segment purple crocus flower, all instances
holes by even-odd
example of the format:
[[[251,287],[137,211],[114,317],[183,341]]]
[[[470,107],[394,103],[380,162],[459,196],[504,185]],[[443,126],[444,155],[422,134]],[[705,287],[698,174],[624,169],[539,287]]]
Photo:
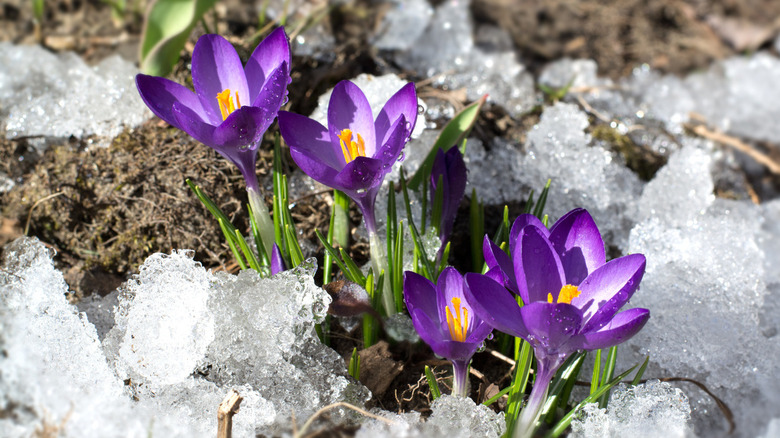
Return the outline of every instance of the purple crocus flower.
[[[467,397],[468,365],[473,355],[493,329],[473,312],[464,295],[464,278],[454,267],[446,267],[440,275],[436,285],[424,277],[410,271],[405,272],[404,285],[404,298],[415,328],[422,339],[428,344],[437,355],[449,359],[453,366],[453,394]]]
[[[551,230],[527,217],[515,223],[510,236],[511,272],[499,250],[484,254],[486,258],[498,255],[493,273],[499,271],[501,275],[467,274],[465,278],[467,284],[466,296],[474,311],[490,325],[501,331],[526,340],[532,345],[537,359],[536,382],[517,427],[515,436],[530,436],[546,394],[550,381],[561,365],[570,355],[579,350],[592,350],[611,347],[629,339],[643,327],[649,317],[648,309],[635,308],[618,313],[619,309],[629,300],[638,287],[645,270],[645,257],[640,254],[627,255],[605,263],[604,246],[597,228],[585,210],[574,210],[559,220]],[[524,305],[520,308],[514,296],[494,278],[504,279],[511,289],[521,297]]]
[[[271,275],[275,275],[278,273],[286,270],[285,264],[282,255],[278,246],[275,242],[273,246],[270,259],[270,267]]]
[[[371,108],[365,94],[351,81],[341,81],[334,88],[329,101],[327,128],[307,117],[283,111],[279,113],[280,132],[290,148],[292,158],[305,173],[320,183],[342,191],[357,203],[362,212],[369,233],[376,233],[374,202],[385,175],[390,171],[394,162],[398,161],[415,125],[417,116],[417,99],[414,84],[409,83],[391,97],[374,120]]]
[[[389,99],[375,119],[368,101],[363,92],[353,82],[341,81],[334,88],[329,103],[327,128],[307,117],[283,111],[279,111],[279,123],[281,134],[289,146],[292,158],[305,173],[320,183],[342,191],[356,202],[362,213],[369,236],[372,262],[375,274],[387,269],[383,247],[376,231],[376,218],[374,208],[376,196],[385,176],[391,170],[392,164],[402,158],[403,147],[409,139],[417,119],[417,99],[414,84],[410,83],[404,86]],[[382,299],[387,315],[395,312],[394,298],[389,281],[385,281]]]
[[[279,110],[286,99],[287,85],[290,80],[290,55],[289,44],[283,28],[278,28],[257,46],[244,68],[236,51],[228,41],[219,35],[204,35],[196,42],[192,58],[192,79],[195,91],[165,78],[140,74],[136,76],[137,88],[143,100],[155,115],[172,125],[186,132],[197,140],[214,149],[237,166],[245,179],[251,206],[258,220],[266,252],[273,245],[273,230],[267,208],[260,195],[260,190],[255,170],[258,145],[263,135],[274,120]]]
[[[452,147],[446,153],[439,148],[431,170],[430,185],[430,203],[433,208],[440,178],[442,182],[442,202],[441,217],[432,219],[432,224],[438,227],[439,235],[443,248],[450,236],[460,203],[465,193],[467,178],[467,171],[463,156],[457,147]]]

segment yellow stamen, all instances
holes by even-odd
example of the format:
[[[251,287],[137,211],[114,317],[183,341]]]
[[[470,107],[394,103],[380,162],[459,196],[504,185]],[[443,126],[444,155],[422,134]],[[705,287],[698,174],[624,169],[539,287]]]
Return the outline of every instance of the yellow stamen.
[[[559,292],[558,297],[557,303],[562,303],[571,304],[571,301],[576,297],[580,295],[580,292],[576,286],[567,284],[563,286]],[[551,293],[548,293],[548,303],[553,303],[553,297]]]
[[[365,156],[365,145],[363,137],[358,132],[357,137],[357,142],[352,140],[353,135],[351,129],[344,129],[337,136],[339,137],[343,155],[347,164],[359,156]]]
[[[217,94],[217,98],[223,120],[223,121],[233,112],[237,109],[241,108],[241,106],[238,92],[236,90],[235,97],[235,105],[232,98],[230,89],[226,89],[221,92]]]
[[[468,331],[469,318],[468,317],[468,310],[465,306],[461,308],[461,299],[457,297],[452,298],[453,310],[448,305],[446,308],[446,316],[449,330],[452,340],[460,342],[465,342]]]

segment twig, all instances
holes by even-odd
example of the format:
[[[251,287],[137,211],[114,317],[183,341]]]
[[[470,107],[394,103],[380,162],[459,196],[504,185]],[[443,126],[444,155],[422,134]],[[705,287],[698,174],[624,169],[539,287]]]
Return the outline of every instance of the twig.
[[[711,130],[703,125],[692,126],[688,125],[686,127],[696,134],[704,138],[732,147],[749,156],[757,162],[765,166],[772,174],[780,175],[780,165],[766,154],[757,150],[753,147],[737,138],[726,134],[716,130]]]
[[[232,418],[238,411],[241,403],[243,399],[235,389],[231,389],[219,406],[217,414],[218,424],[218,433],[217,438],[232,438]]]
[[[295,438],[302,438],[304,434],[314,421],[318,417],[329,410],[340,407],[351,409],[367,417],[373,418],[384,422],[388,424],[392,424],[396,423],[392,420],[373,414],[358,407],[345,402],[338,402],[326,406],[320,409],[316,412],[305,422],[300,431],[295,434]]]

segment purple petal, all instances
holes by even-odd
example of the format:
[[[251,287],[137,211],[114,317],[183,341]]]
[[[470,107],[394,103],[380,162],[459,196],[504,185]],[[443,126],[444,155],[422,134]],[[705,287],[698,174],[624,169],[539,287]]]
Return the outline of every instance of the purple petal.
[[[252,102],[252,106],[256,106],[257,97],[268,83],[271,73],[278,69],[286,63],[287,77],[284,78],[285,82],[289,77],[289,67],[291,64],[291,57],[288,39],[282,26],[272,32],[257,46],[248,60],[244,69],[248,86],[249,93],[247,102]]]
[[[452,340],[448,331],[442,332],[441,327],[433,321],[419,309],[415,309],[411,314],[414,327],[423,341],[427,343],[436,354],[451,360],[467,360],[471,358],[481,342],[460,342]]]
[[[642,254],[632,254],[611,261],[597,269],[584,280],[579,287],[580,295],[572,300],[572,305],[576,306],[582,310],[585,323],[584,330],[589,331],[595,330],[607,323],[630,298],[637,289],[644,273],[646,261]]]
[[[361,90],[353,83],[345,80],[340,82],[335,86],[330,98],[328,110],[328,126],[332,142],[339,145],[340,140],[338,136],[344,129],[351,129],[353,136],[353,140],[357,141],[357,134],[361,135],[365,143],[365,153],[367,157],[374,157],[377,148],[376,135],[371,108],[367,99]]]
[[[214,138],[213,138],[216,127],[206,122],[192,109],[179,102],[174,102],[172,106],[172,113],[175,119],[175,125],[200,142],[210,147],[215,148]]]
[[[649,318],[650,315],[649,310],[640,308],[633,308],[617,314],[610,322],[599,330],[594,332],[586,332],[578,338],[578,349],[592,350],[608,348],[621,343],[629,339],[641,330]]]
[[[517,239],[522,229],[529,225],[535,226],[541,230],[545,236],[549,236],[549,231],[537,217],[531,214],[520,214],[514,222],[511,228],[509,238],[510,253],[514,253],[517,242]]]
[[[494,328],[505,333],[518,337],[526,337],[528,333],[522,319],[519,306],[514,296],[499,283],[485,275],[469,273],[465,275],[466,287],[464,291],[467,301],[478,317]]]
[[[451,305],[453,297],[461,299],[461,305],[466,305],[464,291],[464,283],[463,276],[453,267],[448,267],[443,270],[438,279],[436,285],[438,301],[438,312],[439,320],[444,322],[446,328],[446,307]],[[472,319],[474,318],[470,315]]]
[[[173,112],[173,104],[178,102],[181,106],[189,108],[193,112],[198,115],[198,119],[202,120],[207,117],[199,100],[194,92],[183,86],[165,78],[141,74],[136,75],[137,88],[142,99],[152,112],[161,119],[178,128],[183,129],[178,123]]]
[[[297,114],[284,111],[278,113],[280,131],[286,143],[290,146],[291,152],[295,151],[329,167],[336,171],[340,170],[344,167],[345,163],[342,151],[338,143],[332,143],[328,130],[318,122],[307,117]],[[305,170],[303,171],[316,180],[321,181]]]
[[[227,89],[231,90],[231,96],[235,97],[236,91],[240,99],[244,99],[244,105],[250,104],[251,100],[246,79],[241,61],[233,46],[224,38],[218,35],[202,35],[195,46],[192,58],[192,79],[195,90],[212,124],[216,125],[222,122],[222,117],[217,99],[217,95]]]
[[[280,272],[284,271],[286,269],[284,263],[278,244],[274,243],[271,254],[270,264],[271,275],[275,275]]]
[[[268,80],[252,102],[252,106],[260,107],[265,109],[275,117],[284,103],[287,95],[287,88],[289,76],[289,64],[283,63],[280,67],[270,73]],[[272,117],[263,130],[267,129],[273,121]]]
[[[486,235],[483,241],[483,253],[486,264],[492,272],[495,268],[501,273],[502,279],[501,283],[513,292],[519,294],[518,288],[515,275],[513,262],[507,254]]]
[[[365,157],[358,157],[346,165],[335,177],[332,187],[340,190],[349,191],[356,191],[367,190],[377,187],[381,184],[384,177],[382,170],[382,161]]]
[[[443,196],[441,220],[439,234],[442,241],[447,241],[451,233],[460,203],[465,193],[467,178],[467,170],[462,155],[457,147],[452,147],[445,153],[442,149],[438,150],[431,172],[431,187],[430,191],[431,205],[434,204],[439,179],[442,178],[442,192]]]
[[[535,348],[540,347],[548,354],[564,354],[571,351],[566,351],[568,342],[579,332],[582,321],[582,315],[577,307],[567,304],[559,304],[543,302],[533,302],[520,309],[523,321],[529,333],[529,337],[524,338],[532,344]]]
[[[214,133],[215,148],[219,147],[226,148],[233,148],[254,145],[260,141],[268,124],[268,119],[273,120],[274,114],[269,113],[266,109],[257,107],[245,106],[235,111],[228,116],[225,121],[218,125]]]
[[[412,132],[416,123],[418,108],[418,104],[415,87],[413,83],[408,83],[392,96],[386,103],[377,116],[375,124],[376,126],[376,138],[379,144],[385,144],[392,133],[392,127],[399,118],[404,117],[406,124],[404,132],[404,143],[408,139]]]
[[[578,285],[592,272],[606,262],[605,249],[603,241],[596,225],[589,213],[583,209],[575,209],[566,214],[556,222],[550,230],[550,240],[559,255],[566,274],[567,284]]]
[[[394,163],[399,160],[404,147],[406,143],[405,137],[404,120],[403,116],[401,119],[397,120],[388,138],[387,142],[378,147],[376,153],[372,156],[368,154],[368,148],[366,148],[367,156],[380,160],[381,160],[384,174],[388,173],[391,169]]]
[[[512,251],[515,275],[519,294],[526,305],[537,301],[547,302],[550,293],[556,301],[560,289],[565,283],[563,268],[557,254],[546,236],[545,231],[535,226],[526,226],[521,231],[516,240],[517,245]]]
[[[407,270],[404,274],[403,290],[405,303],[411,315],[414,310],[420,310],[431,318],[438,318],[439,314],[439,310],[436,286],[429,280],[423,276]]]

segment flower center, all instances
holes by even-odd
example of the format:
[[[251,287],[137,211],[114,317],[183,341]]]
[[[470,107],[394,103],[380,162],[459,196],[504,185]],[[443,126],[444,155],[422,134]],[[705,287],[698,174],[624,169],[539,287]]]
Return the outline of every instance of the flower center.
[[[352,140],[353,135],[351,129],[344,129],[338,135],[345,160],[347,164],[359,156],[365,156],[365,147],[364,140],[358,132],[357,137],[357,142]]]
[[[451,299],[452,305],[452,312],[450,306],[446,306],[446,316],[449,330],[452,340],[460,342],[465,342],[469,323],[468,310],[466,307],[461,307],[461,298],[455,297]]]
[[[235,105],[232,98],[230,89],[226,89],[219,93],[218,93],[216,97],[218,101],[223,121],[233,112],[241,107],[239,96],[237,90],[235,93]]]
[[[578,290],[576,286],[567,284],[562,287],[558,295],[557,303],[562,303],[571,304],[571,301],[576,297],[580,295],[580,291]],[[553,297],[551,293],[548,293],[548,303],[553,303]]]

